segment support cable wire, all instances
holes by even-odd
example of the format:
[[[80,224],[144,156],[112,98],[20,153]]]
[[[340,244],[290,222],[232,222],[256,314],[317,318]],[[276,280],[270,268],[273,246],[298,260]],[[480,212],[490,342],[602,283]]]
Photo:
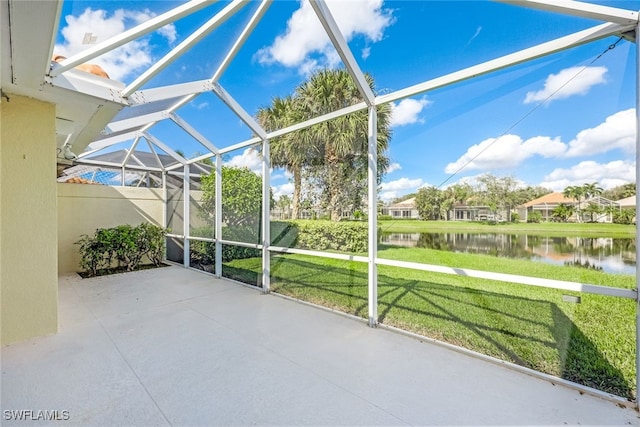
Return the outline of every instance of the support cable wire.
[[[582,73],[590,66],[611,50],[615,49],[619,43],[624,39],[621,35],[615,42],[611,44],[603,51],[586,65],[585,65],[573,76],[531,109],[509,127],[498,137],[456,170],[437,186],[435,187],[439,189],[464,169],[471,163],[497,142],[507,135],[516,127],[530,116],[542,106],[552,99],[554,96]],[[394,224],[399,220],[395,220],[386,227],[387,228]]]
[[[618,40],[610,45],[601,53],[586,65],[585,65],[573,76],[531,109],[509,127],[498,137],[460,167],[436,187],[439,189],[446,183],[459,173],[492,146],[512,131],[516,127],[549,101],[559,92],[575,79],[589,67],[601,58],[605,54],[611,50],[613,50],[623,38],[621,35]]]

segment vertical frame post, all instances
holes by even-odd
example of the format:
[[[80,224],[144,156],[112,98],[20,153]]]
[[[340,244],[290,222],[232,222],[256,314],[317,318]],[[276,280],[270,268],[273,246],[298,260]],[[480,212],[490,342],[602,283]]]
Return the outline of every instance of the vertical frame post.
[[[215,210],[214,214],[215,218],[214,220],[215,236],[215,277],[222,278],[222,245],[220,241],[222,237],[222,159],[220,155],[216,155],[215,172]]]
[[[125,168],[123,165],[121,168],[121,185],[123,188],[126,184],[125,175]]]
[[[184,198],[183,212],[183,264],[185,268],[190,266],[190,248],[188,236],[190,235],[190,164],[184,164],[183,181],[183,200]]]
[[[639,185],[638,180],[640,176],[640,22],[636,27],[635,34],[636,52],[636,146],[636,215],[636,219],[640,211],[640,200],[638,197],[638,191]],[[639,391],[640,383],[640,350],[639,346],[640,340],[640,270],[636,267],[636,287],[637,292],[636,299],[636,394],[636,408],[640,410],[640,395]],[[640,228],[636,223],[636,242],[640,242]],[[636,250],[636,266],[640,265],[640,255]]]
[[[163,208],[162,213],[162,225],[163,229],[168,229],[168,217],[167,213],[168,207],[168,200],[167,177],[167,172],[164,170],[162,170],[162,204]],[[166,260],[167,255],[168,241],[169,237],[165,237],[165,244],[164,259]]]
[[[271,197],[270,186],[270,144],[268,139],[263,140],[262,154],[262,207],[261,211],[262,235],[262,288],[264,293],[270,293],[270,253],[268,249],[270,245],[270,201]]]
[[[167,172],[163,170],[162,173],[162,192],[163,202],[162,223],[162,227],[166,229],[168,226],[167,220],[168,221],[167,211],[168,207],[168,200],[167,177]]]
[[[370,327],[376,327],[378,322],[377,299],[377,267],[376,263],[377,257],[377,242],[378,238],[377,231],[377,114],[375,105],[368,108],[368,126],[368,323]]]

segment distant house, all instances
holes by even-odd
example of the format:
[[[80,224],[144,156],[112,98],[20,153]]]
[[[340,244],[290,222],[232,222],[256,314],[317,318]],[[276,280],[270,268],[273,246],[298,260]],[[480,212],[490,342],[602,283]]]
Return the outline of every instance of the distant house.
[[[529,214],[535,212],[539,212],[542,216],[542,221],[550,221],[553,217],[553,210],[562,204],[573,206],[577,204],[576,200],[564,196],[563,193],[557,192],[553,192],[537,198],[517,207],[517,213],[522,221],[527,221]]]
[[[563,193],[557,192],[553,192],[528,202],[518,207],[517,211],[521,221],[526,221],[531,213],[536,212],[540,212],[542,221],[549,221],[553,219],[553,212],[558,206],[563,205],[573,206],[574,208],[578,208],[578,202],[574,199],[565,197]],[[591,204],[595,204],[601,207],[618,206],[618,202],[615,202],[600,196],[596,196],[586,200],[581,200],[579,207],[582,212],[582,216],[581,221],[592,220],[588,213],[584,210]],[[596,215],[593,220],[599,222],[612,222],[612,216],[610,212],[603,212]],[[577,209],[569,220],[578,221],[578,214]]]
[[[633,196],[618,200],[617,202],[621,210],[622,209],[635,209],[636,207],[636,197],[635,195]]]
[[[417,209],[416,204],[415,198],[411,198],[400,202],[396,203],[386,207],[383,207],[382,212],[383,215],[389,215],[396,219],[419,219],[419,214]]]
[[[455,203],[448,213],[448,219],[456,221],[505,221],[507,217],[506,211],[502,210],[494,213],[488,206],[477,206],[460,203]]]

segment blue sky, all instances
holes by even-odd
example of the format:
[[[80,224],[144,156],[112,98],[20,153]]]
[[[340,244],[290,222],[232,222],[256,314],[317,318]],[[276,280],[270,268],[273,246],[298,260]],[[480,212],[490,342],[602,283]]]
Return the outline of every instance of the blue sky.
[[[474,182],[474,177],[484,173],[514,177],[529,185],[542,185],[555,190],[594,181],[606,188],[635,181],[635,45],[624,40],[596,60],[617,38],[609,38],[397,102],[393,109],[393,135],[388,152],[393,164],[379,191],[385,201],[428,185],[445,186],[460,182]],[[373,75],[378,93],[390,92],[599,24],[600,22],[485,1],[414,1],[348,0],[328,3],[361,69]],[[252,115],[275,96],[287,96],[312,70],[342,65],[307,3],[293,1],[275,1],[219,82]],[[67,1],[64,6],[55,52],[69,56],[89,46],[82,43],[88,32],[99,42],[182,3],[170,1]],[[227,3],[219,3],[97,59],[113,79],[129,83]],[[145,86],[149,88],[211,77],[231,43],[257,5],[246,6]],[[251,131],[212,94],[203,94],[177,112],[217,146],[224,147],[250,138]],[[174,149],[179,148],[190,157],[205,150],[170,123],[163,123],[151,132]],[[255,169],[259,160],[254,152],[242,149],[224,158],[231,164],[245,165]],[[283,171],[273,171],[272,182],[276,196],[290,192],[293,188]],[[640,1],[591,2],[638,11]]]

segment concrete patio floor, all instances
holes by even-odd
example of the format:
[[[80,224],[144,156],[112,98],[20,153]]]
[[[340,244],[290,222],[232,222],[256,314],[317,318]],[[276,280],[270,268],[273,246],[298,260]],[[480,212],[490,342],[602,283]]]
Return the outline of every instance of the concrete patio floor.
[[[353,319],[178,267],[165,268],[84,280],[74,275],[59,277],[59,334],[2,347],[1,425],[10,425],[6,410],[47,410],[68,411],[69,420],[56,422],[60,425],[152,426],[171,425],[581,425],[640,425],[639,414],[632,409],[481,360],[384,329],[373,329]],[[29,424],[17,420],[14,425]]]

